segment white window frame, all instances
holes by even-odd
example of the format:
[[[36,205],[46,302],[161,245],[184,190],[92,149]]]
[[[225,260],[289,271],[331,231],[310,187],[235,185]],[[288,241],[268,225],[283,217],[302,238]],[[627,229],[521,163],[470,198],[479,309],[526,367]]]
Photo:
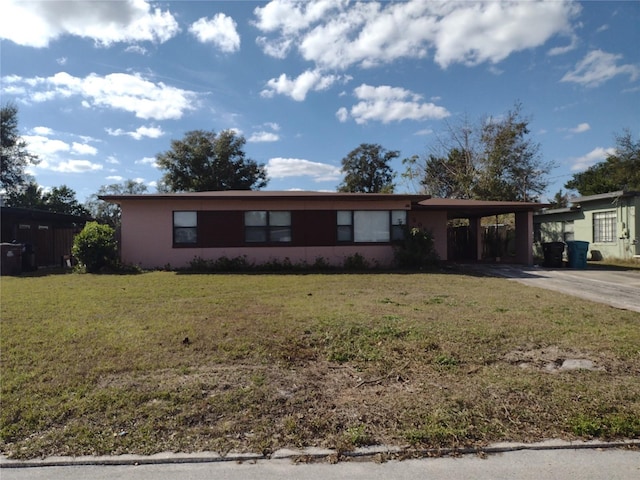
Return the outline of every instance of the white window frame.
[[[617,212],[614,210],[607,210],[609,211],[598,212],[594,212],[592,217],[593,237],[593,243],[615,243],[617,239]]]
[[[337,211],[337,239],[338,243],[387,243],[404,239],[404,227],[406,224],[406,210],[355,210],[353,211]]]
[[[198,215],[197,211],[173,211],[173,244],[179,246],[192,246],[197,245],[198,241]]]

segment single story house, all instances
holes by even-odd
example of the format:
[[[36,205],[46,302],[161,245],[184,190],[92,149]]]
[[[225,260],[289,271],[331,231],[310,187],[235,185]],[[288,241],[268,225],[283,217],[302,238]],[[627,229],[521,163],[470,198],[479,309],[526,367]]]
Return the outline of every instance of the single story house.
[[[608,193],[581,197],[573,199],[571,207],[545,210],[534,215],[534,234],[536,246],[546,242],[565,242],[574,240],[589,242],[589,258],[596,260],[606,258],[631,259],[640,257],[640,192],[630,191],[618,191]]]
[[[245,257],[254,264],[287,259],[293,263],[314,264],[319,257],[331,265],[343,265],[345,258],[360,254],[371,263],[383,266],[392,264],[394,259],[394,242],[402,238],[405,226],[419,227],[433,231],[436,251],[442,260],[453,259],[448,251],[447,232],[448,221],[455,218],[468,218],[475,243],[471,249],[471,260],[481,260],[481,217],[514,212],[516,223],[516,250],[511,262],[529,264],[533,263],[533,212],[544,206],[536,203],[500,202],[436,199],[425,195],[403,194],[375,194],[297,191],[216,191],[207,192],[110,195],[100,196],[102,200],[119,204],[122,210],[120,251],[122,262],[147,268],[159,268],[169,265],[173,268],[185,267],[195,258],[209,259]]]
[[[60,266],[63,259],[70,256],[75,235],[81,231],[86,222],[91,220],[87,217],[64,214],[29,208],[1,206],[0,211],[1,243],[15,243],[23,245],[23,253],[22,264],[26,270],[47,266]]]

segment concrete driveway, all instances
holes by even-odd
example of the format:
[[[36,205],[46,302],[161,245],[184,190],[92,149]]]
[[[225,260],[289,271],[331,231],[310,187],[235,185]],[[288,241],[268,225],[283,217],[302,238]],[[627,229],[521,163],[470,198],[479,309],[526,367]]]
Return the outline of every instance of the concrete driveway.
[[[549,269],[535,266],[531,267],[512,265],[483,265],[471,265],[472,269],[487,275],[508,278],[526,285],[552,290],[576,297],[610,305],[614,307],[640,312],[640,270],[624,269],[589,268],[585,269]]]

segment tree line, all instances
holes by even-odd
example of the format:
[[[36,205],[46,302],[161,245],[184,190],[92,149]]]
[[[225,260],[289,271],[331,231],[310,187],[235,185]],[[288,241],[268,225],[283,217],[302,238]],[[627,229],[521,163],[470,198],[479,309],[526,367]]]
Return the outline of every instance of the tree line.
[[[514,201],[538,201],[548,185],[549,174],[555,166],[554,162],[542,158],[539,144],[530,139],[529,120],[523,113],[521,104],[517,103],[501,117],[486,117],[474,122],[465,118],[455,124],[447,124],[445,132],[437,136],[425,155],[416,155],[402,160],[405,170],[400,177],[425,194],[445,198]],[[171,140],[170,149],[156,156],[156,162],[163,174],[158,186],[159,192],[215,191],[224,190],[258,190],[268,185],[266,166],[247,157],[244,150],[245,138],[232,130],[215,131],[195,130],[186,133],[182,140]],[[100,195],[139,194],[147,192],[147,186],[130,179],[120,184],[104,185],[82,205],[77,201],[75,192],[64,184],[45,192],[25,170],[28,166],[37,164],[39,159],[28,151],[28,146],[18,133],[18,107],[8,103],[0,112],[1,153],[0,186],[4,193],[6,206],[36,208],[61,213],[89,216],[116,227],[120,222],[119,206],[98,200]],[[604,161],[576,174],[565,184],[565,188],[587,195],[619,190],[640,190],[640,141],[634,140],[629,129],[616,136],[616,148]],[[395,192],[397,175],[390,163],[399,157],[399,151],[387,149],[378,144],[362,143],[340,161],[344,178],[337,188],[339,192],[390,193]],[[552,201],[557,206],[565,206],[569,196],[560,190]]]

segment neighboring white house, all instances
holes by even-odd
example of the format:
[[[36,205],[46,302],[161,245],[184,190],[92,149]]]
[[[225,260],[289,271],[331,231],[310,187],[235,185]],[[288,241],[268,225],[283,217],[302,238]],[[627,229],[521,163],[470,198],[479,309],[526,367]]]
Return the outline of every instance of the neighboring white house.
[[[589,242],[589,259],[596,260],[607,258],[631,259],[640,255],[640,192],[630,191],[618,191],[573,199],[572,206],[567,208],[545,210],[534,215],[534,237],[537,255],[542,242],[564,242],[575,240]]]

